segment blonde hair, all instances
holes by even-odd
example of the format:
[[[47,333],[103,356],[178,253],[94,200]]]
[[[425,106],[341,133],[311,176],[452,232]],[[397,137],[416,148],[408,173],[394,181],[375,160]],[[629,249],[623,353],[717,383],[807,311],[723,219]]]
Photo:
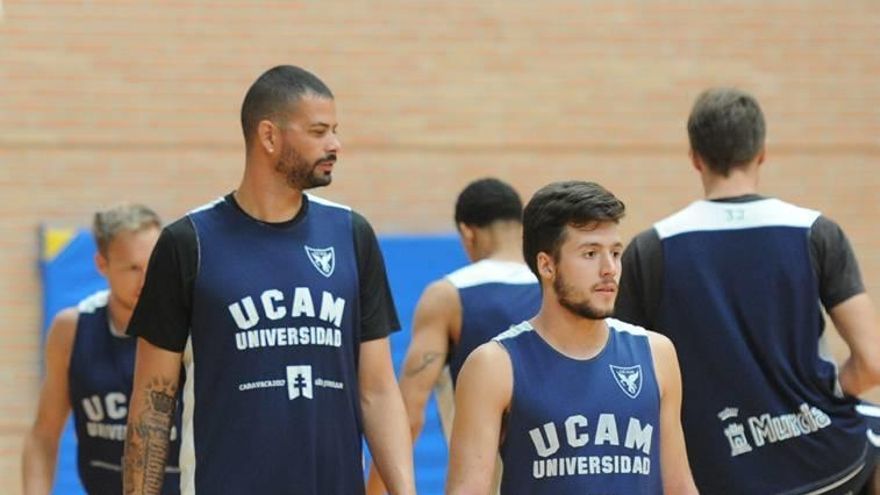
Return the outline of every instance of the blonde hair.
[[[161,228],[161,220],[156,212],[144,205],[124,203],[95,213],[92,229],[99,252],[106,257],[108,247],[112,240],[121,232],[137,232],[152,227]]]

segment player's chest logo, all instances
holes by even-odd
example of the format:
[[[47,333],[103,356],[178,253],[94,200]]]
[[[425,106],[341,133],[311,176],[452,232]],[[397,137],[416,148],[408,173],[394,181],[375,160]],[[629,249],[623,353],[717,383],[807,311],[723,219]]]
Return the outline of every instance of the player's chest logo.
[[[642,385],[642,370],[640,365],[625,367],[609,365],[612,375],[619,386],[628,397],[634,399],[639,395]]]
[[[335,267],[335,251],[333,247],[323,248],[313,248],[309,246],[304,246],[308,257],[314,267],[323,275],[328,278],[333,274]]]

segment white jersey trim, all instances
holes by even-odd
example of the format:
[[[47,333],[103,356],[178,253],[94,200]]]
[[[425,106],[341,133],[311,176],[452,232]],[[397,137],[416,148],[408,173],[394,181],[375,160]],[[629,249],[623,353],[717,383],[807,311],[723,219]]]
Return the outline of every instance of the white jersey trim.
[[[194,398],[194,387],[195,365],[193,357],[192,340],[191,334],[187,340],[182,360],[186,374],[185,382],[182,396],[183,404],[181,431],[181,441],[179,457],[180,477],[180,495],[195,495],[196,491],[195,480],[196,459],[195,455],[194,434],[193,430],[194,424],[193,420],[195,403]]]
[[[700,231],[712,231],[737,230],[766,227],[810,227],[820,215],[820,212],[796,206],[774,198],[770,198],[742,203],[720,202],[704,200],[697,201],[677,213],[658,222],[654,226],[661,240],[681,234]]]
[[[352,211],[349,206],[333,202],[311,194],[305,193],[304,195],[312,202],[349,211]],[[205,204],[197,207],[186,213],[189,215],[210,209],[226,200],[225,195]]]
[[[94,293],[88,296],[77,304],[77,310],[79,314],[94,314],[97,310],[108,306],[109,302],[109,289],[105,289]],[[114,324],[110,315],[109,309],[106,314],[107,328],[110,335],[114,338],[121,339],[125,339],[129,338],[125,331],[120,332]]]
[[[874,405],[862,403],[855,406],[856,411],[861,415],[865,416],[876,417],[880,418],[880,407]]]
[[[611,330],[628,333],[641,336],[647,336],[648,334],[646,329],[640,326],[632,324],[613,318],[606,318],[606,323]]]
[[[527,320],[512,326],[507,330],[500,333],[491,340],[498,341],[514,338],[525,332],[533,331],[534,329],[531,324]]]
[[[351,211],[351,207],[342,204],[336,203],[326,199],[307,193],[304,195],[311,201],[315,203],[323,205],[337,208],[349,211]]]
[[[610,331],[623,332],[641,336],[648,336],[648,331],[643,327],[628,323],[612,318],[606,318],[605,321]],[[534,328],[527,320],[518,324],[512,326],[507,330],[497,335],[492,339],[498,341],[517,337],[523,333],[534,330]]]
[[[108,470],[116,472],[121,472],[123,467],[119,464],[110,463],[98,460],[90,460],[89,465],[96,468]]]
[[[538,280],[525,263],[484,259],[449,273],[445,278],[454,286],[459,289],[492,283],[502,283],[512,285],[520,285],[537,284]]]
[[[79,302],[77,306],[78,313],[88,313],[90,314],[95,312],[100,308],[107,307],[109,300],[109,290],[105,289],[94,293],[88,296]]]
[[[864,469],[866,464],[862,462],[854,469],[836,481],[823,487],[804,494],[805,495],[816,495],[825,494],[834,489],[846,483],[855,477]]]
[[[830,350],[830,346],[827,336],[827,332],[823,332],[818,341],[818,356],[819,358],[832,366],[834,370],[834,389],[833,393],[836,398],[844,398],[845,395],[839,380],[839,368]]]
[[[189,211],[187,214],[188,215],[194,214],[198,212],[210,209],[222,202],[225,201],[225,197],[220,197],[212,201],[203,205],[197,207]]]

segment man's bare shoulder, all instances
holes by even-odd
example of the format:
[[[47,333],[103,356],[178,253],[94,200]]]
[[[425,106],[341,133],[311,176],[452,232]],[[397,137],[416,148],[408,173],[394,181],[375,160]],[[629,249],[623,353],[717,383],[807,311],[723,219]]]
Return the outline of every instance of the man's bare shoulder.
[[[468,356],[469,361],[473,355],[473,360],[481,366],[488,365],[505,364],[509,366],[511,362],[509,354],[502,344],[494,340],[491,340],[480,345]]]
[[[445,279],[438,279],[427,286],[422,293],[417,305],[417,311],[423,314],[428,314],[440,316],[449,315],[454,315],[460,313],[461,302],[458,291],[452,283]]]
[[[67,360],[72,350],[76,332],[77,325],[80,313],[77,307],[69,307],[63,309],[56,314],[48,330],[46,341],[46,350],[47,358],[51,359],[54,357]]]
[[[645,331],[649,341],[652,351],[656,353],[658,352],[664,355],[675,355],[675,348],[673,343],[667,336],[655,331],[646,329]]]

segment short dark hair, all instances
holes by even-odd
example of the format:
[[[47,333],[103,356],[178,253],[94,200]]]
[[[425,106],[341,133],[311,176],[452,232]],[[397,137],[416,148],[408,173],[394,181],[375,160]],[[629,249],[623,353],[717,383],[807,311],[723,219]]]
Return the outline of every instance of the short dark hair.
[[[555,260],[559,260],[559,251],[566,238],[566,226],[584,228],[598,222],[611,221],[617,223],[625,215],[625,204],[598,183],[579,181],[566,181],[552,183],[538,190],[525,207],[523,218],[523,252],[525,260],[532,272],[540,278],[537,267],[537,254],[543,252],[551,254]]]
[[[96,212],[93,218],[92,231],[100,254],[106,257],[110,243],[122,232],[137,232],[150,228],[161,228],[161,219],[155,211],[142,204],[135,204],[123,203],[108,209]]]
[[[764,146],[766,129],[763,113],[756,99],[746,92],[731,88],[713,88],[705,91],[696,99],[687,123],[690,144],[692,151],[699,155],[707,166],[715,173],[727,177],[733,168],[749,163],[760,153]]]
[[[520,196],[510,185],[496,178],[483,178],[472,182],[465,187],[457,198],[454,217],[456,225],[461,224],[478,227],[484,227],[498,221],[512,221],[521,222],[523,206]]]
[[[260,121],[268,119],[277,122],[291,109],[291,105],[307,95],[314,95],[330,99],[334,98],[332,92],[317,76],[302,68],[290,65],[281,65],[264,72],[250,87],[243,101],[241,109],[241,124],[245,140],[248,144]]]

